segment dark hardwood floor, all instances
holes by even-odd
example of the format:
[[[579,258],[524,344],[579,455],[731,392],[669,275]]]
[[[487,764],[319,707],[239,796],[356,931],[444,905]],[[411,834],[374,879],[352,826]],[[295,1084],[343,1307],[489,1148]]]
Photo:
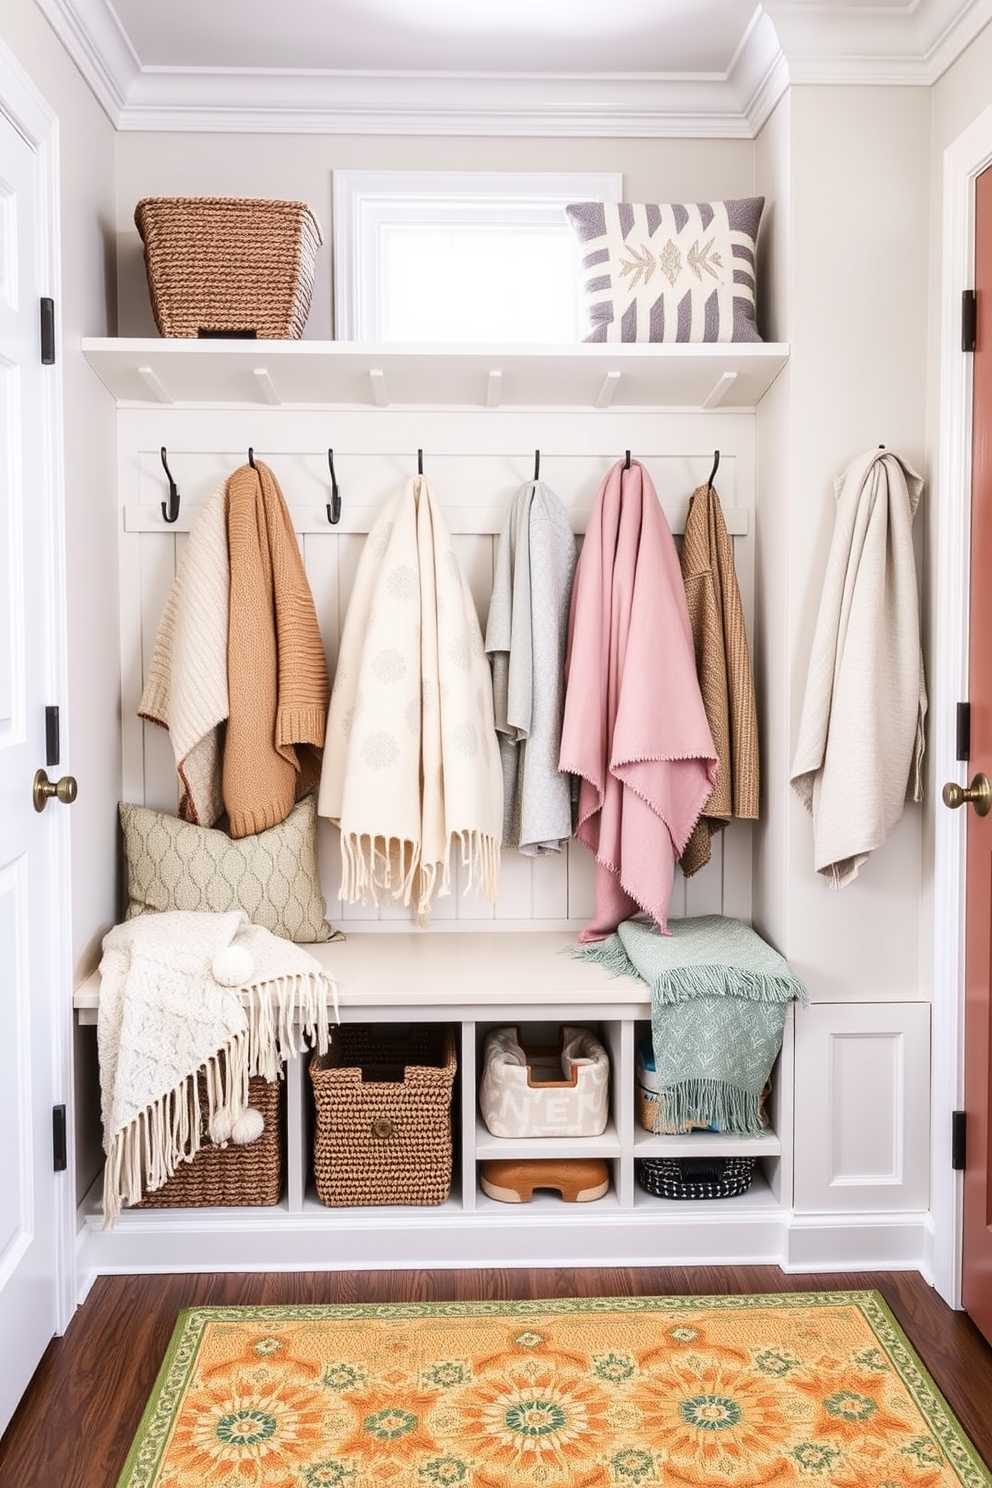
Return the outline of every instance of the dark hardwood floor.
[[[180,1308],[201,1305],[517,1298],[556,1296],[770,1292],[876,1288],[885,1298],[986,1464],[992,1467],[992,1350],[965,1315],[951,1311],[917,1273],[862,1273],[838,1275],[785,1275],[775,1268],[729,1267],[712,1268],[452,1271],[100,1277],[63,1338],[53,1340],[20,1407],[0,1443],[0,1488],[114,1488]]]

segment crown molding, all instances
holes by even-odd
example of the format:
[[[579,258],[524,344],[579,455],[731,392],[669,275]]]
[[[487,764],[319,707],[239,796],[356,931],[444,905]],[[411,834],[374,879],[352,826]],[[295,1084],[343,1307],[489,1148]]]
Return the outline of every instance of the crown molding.
[[[122,130],[265,132],[521,136],[750,137],[750,126],[724,76],[455,74],[377,72],[343,73],[266,70],[169,70],[148,68],[135,81],[117,126]]]
[[[915,85],[931,86],[992,18],[992,0],[906,0],[902,6],[858,8],[849,5],[804,3],[800,0],[766,0],[766,5],[788,63],[791,82],[799,84]]]
[[[118,128],[132,88],[141,71],[141,65],[108,0],[35,0],[39,7],[113,124]]]
[[[790,83],[931,85],[992,18],[992,0],[912,0],[885,8],[805,0],[766,0],[757,9],[726,73],[575,75],[387,72],[142,67],[108,0],[36,0],[116,128],[123,131],[669,138],[755,138]]]
[[[765,9],[758,7],[736,53],[729,66],[727,78],[747,127],[748,138],[755,138],[789,86],[790,71],[771,18]]]

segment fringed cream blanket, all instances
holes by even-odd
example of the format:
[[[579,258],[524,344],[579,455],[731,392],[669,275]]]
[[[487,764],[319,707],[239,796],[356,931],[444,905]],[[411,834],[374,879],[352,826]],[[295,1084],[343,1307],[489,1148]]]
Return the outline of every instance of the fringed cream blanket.
[[[223,727],[229,715],[228,672],[228,620],[230,583],[224,488],[220,487],[207,502],[190,531],[162,617],[139,707],[139,716],[169,730],[179,783],[178,815],[184,820],[211,828],[224,811],[222,785]]]
[[[462,888],[497,900],[502,819],[502,777],[494,724],[492,684],[474,603],[446,526],[426,480],[418,476],[390,502],[370,532],[360,560],[344,626],[331,703],[317,811],[341,827],[342,899],[377,904],[384,897],[415,905],[418,923],[427,924],[433,897],[450,892],[452,846],[459,843],[464,874]]]
[[[197,1074],[206,1067],[207,1127],[222,1110],[232,1123],[247,1109],[249,1077],[278,1078],[283,1063],[308,1042],[325,1052],[328,1039],[328,998],[337,1014],[336,988],[313,955],[251,923],[241,911],[222,913],[175,911],[144,915],[113,928],[103,940],[98,1038],[105,1153],[104,1223],[112,1226],[123,1204],[138,1203],[143,1193],[161,1187],[183,1160],[191,1159],[200,1148],[201,1118]]]

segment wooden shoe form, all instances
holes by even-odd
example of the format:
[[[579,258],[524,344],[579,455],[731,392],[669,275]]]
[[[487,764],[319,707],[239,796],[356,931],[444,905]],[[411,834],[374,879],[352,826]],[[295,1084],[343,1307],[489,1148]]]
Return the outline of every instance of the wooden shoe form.
[[[480,1163],[480,1186],[489,1197],[503,1202],[520,1203],[530,1202],[536,1189],[555,1189],[565,1202],[586,1202],[603,1197],[609,1189],[609,1166],[604,1159],[589,1158],[571,1159],[547,1158],[543,1159],[508,1159],[488,1160]]]

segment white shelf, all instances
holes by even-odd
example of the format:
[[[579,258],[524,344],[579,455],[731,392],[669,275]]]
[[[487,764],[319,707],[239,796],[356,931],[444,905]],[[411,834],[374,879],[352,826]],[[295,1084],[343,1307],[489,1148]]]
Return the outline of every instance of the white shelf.
[[[580,343],[573,346],[407,346],[325,341],[243,341],[83,338],[83,355],[120,404],[132,406],[343,407],[366,408],[503,408],[752,410],[789,359],[783,343],[618,345]]]
[[[682,1134],[662,1135],[652,1134],[641,1128],[636,1128],[633,1148],[635,1158],[740,1157],[767,1157],[780,1155],[782,1150],[781,1140],[771,1129],[759,1135],[696,1131]]]
[[[611,1159],[620,1156],[622,1151],[621,1139],[613,1122],[608,1123],[603,1133],[597,1136],[565,1137],[502,1138],[493,1135],[479,1118],[476,1123],[475,1142],[476,1160],[529,1159],[556,1158],[560,1159],[593,1158]]]

